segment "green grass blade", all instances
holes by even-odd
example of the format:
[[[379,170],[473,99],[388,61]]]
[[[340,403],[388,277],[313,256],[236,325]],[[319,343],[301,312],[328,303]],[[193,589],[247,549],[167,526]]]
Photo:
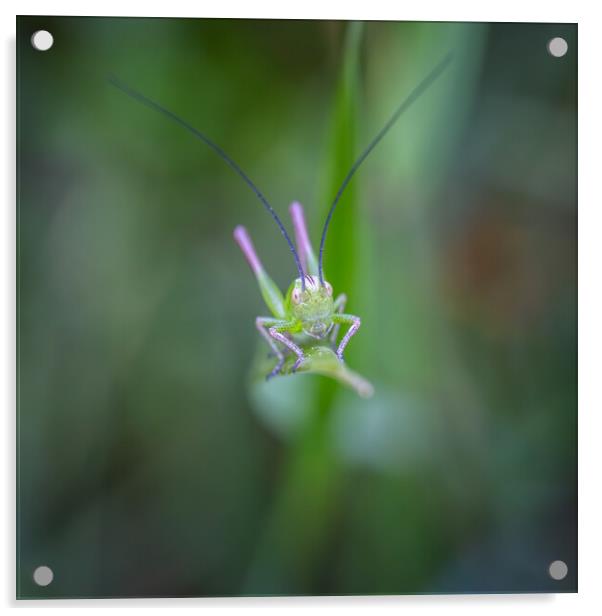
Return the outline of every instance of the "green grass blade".
[[[363,23],[351,22],[347,31],[344,46],[343,64],[335,95],[329,151],[328,155],[326,188],[323,195],[320,222],[322,226],[327,213],[341,184],[352,166],[357,155],[356,142],[358,106],[360,53],[363,29]],[[338,204],[329,229],[324,251],[324,270],[326,278],[333,284],[336,292],[345,292],[351,297],[355,287],[356,262],[354,248],[357,237],[357,183],[355,177],[346,189]]]

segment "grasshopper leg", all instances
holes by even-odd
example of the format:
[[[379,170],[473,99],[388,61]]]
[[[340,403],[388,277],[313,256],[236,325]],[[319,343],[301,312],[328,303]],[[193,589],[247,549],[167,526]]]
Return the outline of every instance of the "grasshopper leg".
[[[270,347],[274,355],[278,358],[277,363],[273,370],[267,375],[266,380],[268,380],[279,373],[285,360],[284,354],[278,347],[274,339],[270,335],[267,329],[280,321],[267,317],[256,317],[256,328]]]
[[[293,323],[283,323],[285,324],[272,326],[268,331],[270,336],[281,343],[297,355],[297,360],[290,371],[295,372],[305,358],[304,354],[302,349],[292,341],[289,337],[285,335],[285,332],[290,331],[294,325]],[[281,370],[282,365],[280,365]]]
[[[333,315],[333,321],[337,324],[350,324],[349,328],[343,337],[337,349],[336,354],[340,361],[343,361],[343,352],[350,340],[360,327],[361,321],[359,317],[352,315],[341,313]]]
[[[259,285],[262,296],[267,306],[277,320],[285,320],[286,314],[284,306],[284,299],[278,287],[266,272],[256,252],[249,234],[245,228],[239,225],[234,229],[234,238],[241,249],[255,276]]]
[[[283,352],[276,343],[276,341],[281,343],[288,349],[297,355],[297,359],[292,368],[293,372],[297,370],[304,358],[304,354],[301,348],[297,345],[288,337],[283,333],[293,329],[294,323],[283,320],[275,319],[267,317],[257,317],[256,322],[256,326],[259,332],[266,341],[278,359],[277,363],[273,370],[266,376],[267,380],[280,373],[285,360],[285,356]]]

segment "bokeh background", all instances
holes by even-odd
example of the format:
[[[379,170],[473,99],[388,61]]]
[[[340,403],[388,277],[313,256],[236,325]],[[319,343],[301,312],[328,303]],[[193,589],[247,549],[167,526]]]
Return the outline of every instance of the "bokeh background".
[[[576,26],[555,24],[369,23],[183,19],[130,19],[19,17],[18,22],[18,596],[69,597],[545,591],[576,591],[576,344]],[[296,271],[279,231],[249,190],[215,154],[175,125],[109,86],[109,75],[117,76],[203,129],[241,164],[285,219],[292,199],[304,203],[316,244],[326,211],[347,168],[407,93],[451,49],[454,63],[391,132],[359,171],[333,219],[324,267],[336,291],[349,294],[348,311],[362,316],[362,329],[349,345],[346,360],[377,388],[369,401],[323,377],[302,375],[264,382],[254,367],[266,351],[254,327],[255,315],[266,313],[255,282],[231,235],[235,224],[247,225],[267,268],[284,289]],[[39,28],[53,32],[55,43],[48,53],[32,50],[29,36]],[[54,569],[54,582],[44,589],[33,584],[32,571],[42,563]],[[545,47],[555,35],[567,39],[569,54],[558,60]],[[548,564],[563,559],[570,573],[562,582],[549,578]]]

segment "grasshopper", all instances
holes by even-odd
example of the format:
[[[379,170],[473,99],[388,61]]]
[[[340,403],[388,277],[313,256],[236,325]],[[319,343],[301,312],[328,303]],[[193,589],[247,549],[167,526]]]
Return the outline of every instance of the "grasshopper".
[[[234,236],[256,277],[263,298],[272,315],[271,317],[258,316],[255,322],[258,330],[278,359],[275,368],[267,375],[268,379],[280,373],[286,356],[276,343],[281,343],[287,351],[294,352],[297,358],[291,370],[295,372],[305,358],[303,347],[314,340],[330,339],[330,345],[335,345],[340,325],[350,326],[338,345],[336,353],[339,360],[343,362],[343,352],[351,338],[359,329],[361,322],[360,317],[343,313],[347,298],[344,293],[333,299],[333,287],[329,282],[325,281],[312,247],[307,230],[303,208],[298,202],[294,202],[290,207],[297,246],[297,252],[302,270],[299,277],[293,281],[284,297],[276,284],[267,273],[256,253],[250,237],[246,229],[238,225],[234,231]]]
[[[281,372],[287,353],[294,353],[297,358],[290,371],[295,372],[302,364],[306,356],[304,349],[315,340],[325,341],[336,350],[338,361],[343,362],[344,350],[361,325],[360,317],[343,312],[347,301],[347,296],[343,292],[334,299],[332,286],[324,277],[323,262],[325,242],[329,225],[336,207],[345,189],[361,164],[404,112],[430,87],[449,65],[452,55],[448,53],[407,96],[353,164],[338,190],[327,214],[322,232],[318,259],[314,253],[307,229],[303,207],[295,201],[290,207],[297,249],[280,218],[256,185],[233,159],[208,137],[179,116],[113,77],[109,81],[130,97],[165,116],[182,127],[209,147],[236,172],[249,187],[275,221],[287,243],[294,259],[298,275],[293,281],[284,295],[265,270],[256,252],[249,234],[243,226],[236,226],[233,237],[241,249],[257,280],[261,294],[272,315],[256,317],[256,327],[277,359],[276,365],[266,378],[270,379]],[[341,325],[347,329],[337,346],[337,341]]]

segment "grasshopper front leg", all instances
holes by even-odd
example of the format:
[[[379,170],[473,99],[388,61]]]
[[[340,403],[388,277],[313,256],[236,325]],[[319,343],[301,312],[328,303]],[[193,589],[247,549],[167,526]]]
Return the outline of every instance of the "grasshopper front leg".
[[[335,325],[345,324],[349,324],[350,326],[341,341],[336,352],[337,356],[341,362],[343,360],[343,352],[353,335],[355,335],[361,324],[361,319],[356,316],[342,313],[338,313],[333,315],[332,319]]]
[[[302,349],[291,340],[285,333],[297,331],[298,327],[294,321],[289,321],[264,317],[257,317],[256,322],[256,327],[279,360],[276,365],[266,378],[267,380],[280,373],[285,360],[284,354],[275,342],[277,341],[281,343],[297,355],[297,359],[292,368],[293,373],[297,369],[305,357]]]

